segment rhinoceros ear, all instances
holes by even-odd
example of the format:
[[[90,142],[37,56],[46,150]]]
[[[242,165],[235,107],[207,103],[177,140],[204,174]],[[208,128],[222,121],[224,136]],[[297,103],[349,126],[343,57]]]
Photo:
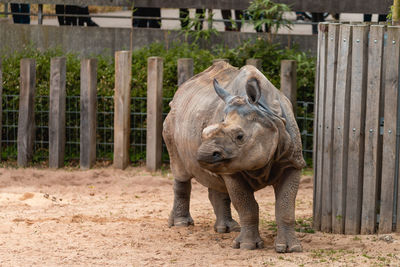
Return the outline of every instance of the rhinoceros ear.
[[[226,103],[228,103],[228,102],[231,97],[231,95],[224,89],[219,85],[218,81],[214,78],[214,88],[218,96]]]
[[[261,91],[260,89],[258,80],[256,78],[252,78],[248,80],[246,86],[246,92],[250,103],[254,103],[253,104],[258,102],[261,96]]]

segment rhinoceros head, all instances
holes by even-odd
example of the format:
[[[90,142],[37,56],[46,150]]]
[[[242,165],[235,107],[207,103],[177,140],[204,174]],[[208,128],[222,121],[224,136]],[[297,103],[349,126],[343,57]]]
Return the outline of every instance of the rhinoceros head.
[[[265,166],[273,157],[278,145],[279,135],[278,128],[275,121],[280,120],[281,123],[284,120],[275,114],[264,104],[260,102],[261,90],[257,78],[249,78],[246,83],[246,95],[242,96],[232,95],[218,84],[217,80],[214,80],[214,88],[219,97],[225,102],[225,116],[222,122],[208,126],[202,131],[202,141],[197,153],[197,159],[200,166],[218,174],[228,174],[248,170],[256,170]]]

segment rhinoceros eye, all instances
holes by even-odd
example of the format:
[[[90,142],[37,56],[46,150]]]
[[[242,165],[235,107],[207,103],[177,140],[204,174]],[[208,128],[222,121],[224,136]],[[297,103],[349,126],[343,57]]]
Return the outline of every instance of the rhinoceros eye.
[[[238,134],[236,138],[238,141],[242,141],[243,139],[243,134]]]

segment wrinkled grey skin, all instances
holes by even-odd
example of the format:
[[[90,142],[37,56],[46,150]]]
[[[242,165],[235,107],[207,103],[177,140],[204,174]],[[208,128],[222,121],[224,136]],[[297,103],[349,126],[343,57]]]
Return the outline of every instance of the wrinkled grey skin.
[[[274,188],[276,199],[276,220],[278,229],[275,244],[276,252],[288,252],[301,251],[302,248],[294,233],[295,217],[295,200],[298,188],[301,170],[305,165],[302,155],[301,139],[289,100],[278,90],[253,66],[245,66],[239,70],[224,62],[219,62],[181,85],[170,104],[171,110],[164,122],[163,136],[169,152],[172,172],[174,176],[174,204],[169,220],[169,226],[188,226],[194,224],[189,209],[191,186],[191,179],[195,178],[201,184],[209,188],[209,197],[216,216],[215,231],[222,233],[234,231],[241,231],[233,243],[233,248],[252,249],[264,247],[259,232],[259,208],[254,196],[255,191],[271,184]],[[231,202],[239,214],[240,225],[232,219],[230,206]]]

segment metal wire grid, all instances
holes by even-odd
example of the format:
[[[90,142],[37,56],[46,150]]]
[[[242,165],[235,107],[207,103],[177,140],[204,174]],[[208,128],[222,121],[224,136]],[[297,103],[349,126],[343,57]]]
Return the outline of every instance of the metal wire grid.
[[[97,159],[102,160],[113,160],[114,137],[113,133],[114,127],[114,102],[112,96],[98,96],[97,101]],[[131,97],[131,117],[130,154],[131,162],[135,164],[140,164],[144,163],[146,156],[146,113],[141,111],[146,109],[147,101],[147,97]],[[2,138],[2,159],[17,159],[17,130],[19,95],[3,95],[3,115]],[[70,162],[79,161],[80,139],[80,96],[67,96],[66,101],[66,148],[65,161]],[[48,110],[49,104],[49,96],[36,96],[35,101],[35,121],[36,125],[33,162],[48,160],[49,143],[48,130],[48,126],[49,114]],[[301,135],[303,146],[303,154],[308,164],[312,163],[313,114],[314,102],[297,101],[297,120]],[[169,112],[169,103],[172,98],[163,98],[163,120]],[[169,159],[167,149],[163,142],[162,155],[162,159],[164,163],[168,163]]]
[[[6,159],[17,160],[17,125],[18,119],[19,99],[19,95],[3,95],[2,104],[2,109],[3,113],[2,120],[2,130],[1,128],[2,136],[2,153],[1,158]]]
[[[313,132],[314,110],[314,103],[312,102],[301,101],[297,101],[297,111],[296,120],[298,124],[300,131],[302,141],[303,151],[303,155],[306,161],[308,166],[312,166],[313,142]]]

